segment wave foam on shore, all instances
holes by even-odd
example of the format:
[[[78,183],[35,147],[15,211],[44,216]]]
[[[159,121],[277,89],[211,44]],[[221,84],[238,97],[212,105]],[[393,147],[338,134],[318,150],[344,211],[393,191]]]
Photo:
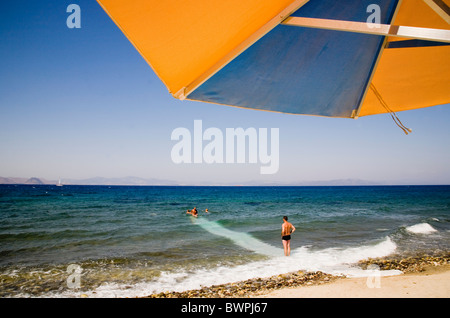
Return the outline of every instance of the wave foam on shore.
[[[432,233],[437,232],[437,230],[433,228],[430,224],[426,223],[419,223],[405,228],[407,231],[416,234],[428,234]]]
[[[321,250],[314,250],[310,247],[305,246],[292,250],[291,257],[279,256],[236,266],[219,266],[212,268],[199,268],[192,270],[183,270],[162,272],[160,276],[152,281],[135,283],[133,286],[114,283],[105,283],[93,290],[81,293],[89,297],[139,297],[164,292],[181,292],[195,289],[199,289],[203,287],[230,283],[263,277],[268,277],[296,271],[315,272],[319,271],[327,274],[354,277],[369,276],[368,271],[354,265],[359,261],[366,258],[374,258],[387,256],[395,251],[397,245],[387,236],[385,239],[375,244],[357,247],[341,248],[329,248]],[[46,294],[44,297],[78,297],[80,293],[72,290],[53,295]],[[383,271],[382,275],[397,275],[402,273],[396,270]]]

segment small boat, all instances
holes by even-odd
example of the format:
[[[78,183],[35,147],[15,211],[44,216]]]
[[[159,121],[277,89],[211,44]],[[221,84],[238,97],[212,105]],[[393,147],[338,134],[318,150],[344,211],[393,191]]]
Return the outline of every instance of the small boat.
[[[63,186],[61,182],[61,180],[59,177],[58,183],[55,185],[60,187]]]

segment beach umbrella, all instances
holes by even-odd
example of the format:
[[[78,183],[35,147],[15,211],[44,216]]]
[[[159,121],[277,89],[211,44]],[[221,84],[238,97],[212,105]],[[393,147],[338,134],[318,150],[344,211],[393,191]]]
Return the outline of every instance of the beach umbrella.
[[[396,117],[395,112],[450,103],[450,0],[197,0],[97,0],[103,8],[145,59],[175,98],[276,112],[346,118],[352,118],[389,112],[400,127],[407,133],[406,129]]]

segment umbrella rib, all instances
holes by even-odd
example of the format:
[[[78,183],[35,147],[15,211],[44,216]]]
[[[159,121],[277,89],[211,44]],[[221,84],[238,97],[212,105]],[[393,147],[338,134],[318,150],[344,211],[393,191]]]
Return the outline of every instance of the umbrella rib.
[[[441,0],[422,0],[433,10],[444,20],[449,24],[450,24],[450,8]]]
[[[372,67],[364,89],[362,95],[356,108],[354,109],[351,117],[355,119],[357,119],[358,118],[365,99],[372,81],[375,74],[375,71],[381,58],[383,51],[386,47],[388,42],[388,37],[384,37],[382,45],[379,47],[377,57],[376,57],[374,65]],[[396,18],[398,14],[400,8],[402,4],[403,0],[398,0],[396,7],[388,23],[392,23]]]
[[[331,30],[352,32],[376,35],[418,39],[442,42],[450,42],[450,30],[449,30],[415,27],[381,24],[336,20],[313,18],[293,17],[289,17],[281,23],[283,24],[293,26],[314,28]]]
[[[288,6],[270,20],[257,31],[227,54],[219,60],[210,68],[199,77],[185,87],[184,87],[172,95],[176,98],[182,100],[186,99],[188,95],[219,71],[245,50],[282,22],[285,18],[297,10],[310,0],[295,0]]]

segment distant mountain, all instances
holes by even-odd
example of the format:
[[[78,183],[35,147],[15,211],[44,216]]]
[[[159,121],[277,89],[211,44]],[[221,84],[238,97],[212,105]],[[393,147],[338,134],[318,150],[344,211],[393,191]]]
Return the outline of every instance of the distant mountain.
[[[67,184],[88,185],[174,185],[177,183],[169,180],[165,180],[150,178],[142,178],[138,177],[128,176],[129,177],[116,178],[112,178],[96,177],[85,179],[78,180],[74,179],[62,179],[62,184]]]
[[[286,182],[278,181],[272,181],[252,180],[236,182],[217,182],[213,184],[210,182],[198,182],[191,185],[203,186],[267,186],[353,186],[376,185],[383,185],[384,183],[370,181],[366,180],[358,179],[335,179],[337,180],[313,181]],[[190,185],[192,184],[181,184],[184,185]]]
[[[0,184],[53,184],[54,182],[46,180],[46,179],[34,177],[29,178],[9,177],[0,177]]]
[[[30,178],[24,183],[27,184],[44,184],[44,182],[38,178],[34,177]]]
[[[36,178],[27,178],[7,177],[0,177],[0,184],[42,184],[42,182],[40,179]]]
[[[14,184],[15,182],[10,178],[0,177],[0,184]]]
[[[109,178],[97,177],[85,179],[61,179],[61,184],[64,185],[175,185],[178,183],[168,180],[163,180],[151,178],[143,178],[128,176],[130,177],[116,178]],[[2,177],[0,177],[0,184],[57,184],[59,180],[48,180],[41,178],[34,177],[30,178]]]
[[[381,183],[379,183],[371,181],[358,179],[334,179],[336,180],[316,181],[312,181],[299,183],[295,183],[292,185],[318,186],[347,186],[368,185],[381,185]]]

